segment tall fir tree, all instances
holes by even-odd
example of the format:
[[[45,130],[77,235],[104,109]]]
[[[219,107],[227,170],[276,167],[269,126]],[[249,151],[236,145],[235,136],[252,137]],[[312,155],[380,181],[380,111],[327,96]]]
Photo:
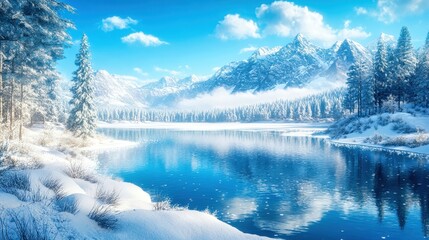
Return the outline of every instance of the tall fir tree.
[[[417,95],[417,102],[422,106],[428,108],[429,106],[429,51],[429,33],[428,33],[423,51],[420,57],[416,72],[416,78],[418,86]]]
[[[373,67],[373,78],[374,82],[373,86],[374,92],[374,100],[378,111],[380,112],[384,101],[386,100],[389,94],[388,81],[388,53],[386,45],[380,36],[377,45],[377,51],[374,58]]]
[[[84,34],[82,38],[79,52],[75,63],[78,68],[74,73],[74,77],[73,79],[74,85],[71,90],[73,96],[70,102],[72,108],[67,123],[67,127],[75,136],[82,137],[91,137],[95,134],[96,124],[96,112],[93,100],[94,94],[94,74],[91,66],[90,53],[90,47],[87,36]]]
[[[398,41],[396,49],[395,54],[394,68],[389,70],[394,71],[394,76],[392,89],[392,93],[395,95],[399,110],[401,110],[401,104],[407,100],[413,100],[414,96],[415,87],[412,81],[414,77],[417,61],[413,47],[411,41],[411,37],[407,27],[402,27]]]
[[[372,101],[371,97],[372,93],[371,84],[369,84],[370,80],[369,73],[369,69],[367,65],[361,62],[357,62],[349,68],[347,82],[347,103],[344,104],[352,108],[348,105],[356,105],[357,111],[358,116],[362,116],[370,111]]]

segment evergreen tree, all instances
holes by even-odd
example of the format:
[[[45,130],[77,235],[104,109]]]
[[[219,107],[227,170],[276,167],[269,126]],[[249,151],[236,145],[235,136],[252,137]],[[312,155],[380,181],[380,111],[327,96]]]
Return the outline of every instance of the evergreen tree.
[[[423,52],[419,60],[418,66],[416,72],[416,77],[418,86],[417,97],[418,103],[422,106],[428,108],[429,106],[429,34],[428,32],[425,45],[423,49]]]
[[[54,73],[46,78],[45,82],[46,88],[47,86],[46,93],[47,95],[46,102],[44,105],[45,107],[46,115],[49,121],[54,122],[59,122],[64,123],[65,121],[64,110],[64,106],[61,100],[59,85],[60,78],[58,74]]]
[[[400,34],[397,45],[395,53],[395,59],[393,69],[389,69],[394,71],[394,76],[392,89],[392,93],[396,96],[396,100],[398,105],[398,109],[401,110],[401,102],[404,102],[406,100],[413,100],[413,92],[415,91],[415,87],[412,80],[414,76],[417,62],[413,47],[411,41],[411,37],[407,27],[403,27]]]
[[[74,73],[74,77],[73,79],[74,85],[71,90],[73,96],[70,102],[73,108],[70,113],[67,124],[68,129],[74,133],[77,137],[90,137],[94,135],[96,127],[96,113],[93,101],[94,94],[93,79],[94,78],[90,60],[90,48],[87,36],[84,34],[82,38],[79,52],[75,63],[78,68]]]
[[[0,61],[2,64],[1,69],[7,69],[8,77],[4,79],[0,76],[0,117],[0,121],[4,123],[8,121],[9,129],[9,137],[13,139],[14,125],[17,120],[20,124],[19,129],[21,139],[22,133],[23,122],[28,120],[31,115],[43,108],[47,101],[37,101],[46,97],[46,87],[45,77],[55,69],[55,62],[63,57],[63,50],[70,37],[65,30],[74,26],[71,22],[61,17],[61,13],[73,10],[70,6],[57,0],[2,0],[0,3],[0,52],[7,56],[11,61]]]
[[[368,67],[364,63],[358,62],[350,67],[348,72],[347,85],[348,86],[347,91],[347,100],[352,104],[357,106],[357,110],[358,116],[363,116],[363,113],[367,111],[370,106],[371,101],[369,98],[370,84],[368,84],[369,80],[368,71]]]
[[[377,51],[375,55],[373,66],[374,76],[373,74],[374,80],[374,100],[379,112],[381,110],[384,100],[386,100],[389,94],[388,90],[388,77],[387,73],[388,67],[388,55],[387,48],[381,37],[380,37],[378,41],[377,47]]]

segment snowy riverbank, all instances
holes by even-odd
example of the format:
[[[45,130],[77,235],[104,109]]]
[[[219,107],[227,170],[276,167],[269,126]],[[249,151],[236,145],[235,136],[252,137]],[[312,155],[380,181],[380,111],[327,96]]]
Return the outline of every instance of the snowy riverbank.
[[[0,180],[0,233],[3,239],[17,239],[29,236],[44,239],[136,239],[142,238],[149,239],[262,239],[262,237],[246,234],[206,213],[183,209],[169,209],[168,205],[151,202],[150,196],[137,186],[97,173],[97,163],[93,158],[94,152],[115,148],[134,147],[136,143],[109,139],[101,137],[84,142],[77,140],[58,127],[25,129],[25,137],[22,142],[14,141],[3,144],[1,160]]]
[[[331,142],[340,145],[351,145],[359,147],[363,147],[378,148],[384,150],[389,150],[398,151],[421,154],[429,154],[429,115],[426,114],[397,112],[393,114],[386,113],[369,117],[344,119],[331,126],[327,133],[332,137]]]
[[[385,150],[402,151],[412,153],[425,154],[429,154],[429,115],[402,113],[386,114],[376,115],[370,117],[357,119],[348,119],[340,121],[330,127],[331,123],[293,123],[271,122],[249,123],[172,123],[150,122],[139,122],[119,121],[111,123],[99,122],[98,127],[103,128],[140,129],[167,129],[181,131],[223,131],[227,130],[250,131],[264,131],[279,132],[283,136],[304,136],[329,139],[329,142],[338,145],[358,147],[375,148]]]

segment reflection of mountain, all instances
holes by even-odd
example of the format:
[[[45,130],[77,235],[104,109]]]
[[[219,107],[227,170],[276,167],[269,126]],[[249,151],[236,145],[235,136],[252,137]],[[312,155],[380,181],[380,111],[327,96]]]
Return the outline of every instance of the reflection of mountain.
[[[155,175],[147,176],[146,182],[158,177],[151,185],[161,184],[171,186],[170,193],[165,186],[166,194],[178,203],[202,210],[209,206],[211,210],[218,210],[220,218],[231,222],[245,231],[255,233],[263,231],[266,235],[300,239],[310,229],[316,229],[320,225],[335,228],[337,223],[345,227],[348,218],[354,219],[352,226],[343,233],[333,231],[323,232],[325,239],[356,238],[356,229],[381,228],[386,231],[394,229],[407,229],[408,225],[421,221],[424,237],[429,233],[429,167],[428,163],[396,154],[355,149],[331,147],[319,139],[303,137],[283,137],[271,132],[233,131],[222,131],[204,132],[200,131],[144,130],[117,130],[111,129],[104,132],[121,139],[134,140],[150,139],[141,150],[127,157],[143,157],[134,170],[129,165],[127,171],[135,171],[135,176]],[[421,210],[420,219],[415,218],[416,206]],[[146,172],[139,172],[140,165],[144,165]],[[310,235],[305,238],[316,239],[318,235]],[[387,224],[394,221],[398,223],[395,227]],[[392,238],[402,233],[391,233]],[[420,233],[413,233],[415,237],[421,237]]]

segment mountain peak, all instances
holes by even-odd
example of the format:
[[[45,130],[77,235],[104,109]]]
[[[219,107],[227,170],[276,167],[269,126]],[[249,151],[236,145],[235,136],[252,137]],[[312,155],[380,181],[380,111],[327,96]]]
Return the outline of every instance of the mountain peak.
[[[276,47],[272,48],[266,47],[260,47],[252,54],[251,58],[255,59],[267,56],[273,54],[277,52],[282,48],[280,47]]]
[[[308,45],[309,43],[307,39],[300,33],[296,35],[293,41],[293,44],[296,45]]]

